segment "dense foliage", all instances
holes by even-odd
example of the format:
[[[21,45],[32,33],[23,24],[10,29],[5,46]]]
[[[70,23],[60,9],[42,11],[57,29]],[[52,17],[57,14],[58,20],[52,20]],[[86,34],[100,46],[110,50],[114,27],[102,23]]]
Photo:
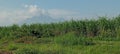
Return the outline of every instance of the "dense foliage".
[[[99,17],[99,19],[97,20],[92,20],[94,19],[90,20],[77,20],[79,21],[74,20],[63,22],[58,23],[44,24],[33,24],[27,25],[25,24],[21,26],[16,25],[10,26],[6,26],[0,27],[0,38],[5,37],[11,36],[12,37],[18,38],[24,36],[35,36],[39,38],[42,37],[47,37],[54,36],[63,35],[67,33],[72,32],[76,35],[79,36],[95,36],[110,37],[115,37],[120,36],[120,16],[116,17],[115,17],[111,19],[112,18],[103,17]]]

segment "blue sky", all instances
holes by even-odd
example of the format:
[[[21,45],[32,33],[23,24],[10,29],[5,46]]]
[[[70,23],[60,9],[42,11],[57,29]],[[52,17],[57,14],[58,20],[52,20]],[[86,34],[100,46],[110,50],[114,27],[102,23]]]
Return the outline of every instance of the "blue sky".
[[[41,16],[46,16],[54,19],[58,19],[59,20],[61,18],[67,20],[68,20],[72,18],[76,19],[87,18],[85,17],[89,18],[99,16],[104,16],[106,15],[112,17],[110,16],[115,16],[119,14],[120,14],[120,9],[119,4],[120,6],[120,0],[0,0],[0,18],[1,22],[0,20],[0,25],[7,25],[17,23],[15,24],[20,23],[23,21],[28,19],[26,18],[36,19],[32,17],[36,17],[36,16],[41,18]],[[49,18],[46,18],[46,22],[48,19]],[[9,22],[11,23],[8,23]]]

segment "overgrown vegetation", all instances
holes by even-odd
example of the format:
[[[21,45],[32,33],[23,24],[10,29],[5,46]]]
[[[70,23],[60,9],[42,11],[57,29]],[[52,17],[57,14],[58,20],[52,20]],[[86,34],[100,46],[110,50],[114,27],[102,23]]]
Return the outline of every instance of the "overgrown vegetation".
[[[99,17],[99,19],[95,20],[94,19],[90,20],[86,19],[87,20],[74,20],[63,22],[56,23],[44,24],[34,24],[26,25],[26,24],[19,26],[18,25],[6,26],[0,27],[0,54],[35,54],[116,54],[120,53],[120,45],[119,47],[120,41],[120,16],[116,16],[118,17],[111,18],[103,17]]]

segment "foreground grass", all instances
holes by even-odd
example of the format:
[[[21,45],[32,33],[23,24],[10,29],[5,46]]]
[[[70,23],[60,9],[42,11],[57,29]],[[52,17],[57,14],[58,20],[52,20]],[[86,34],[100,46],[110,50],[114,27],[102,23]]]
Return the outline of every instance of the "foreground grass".
[[[33,39],[34,40],[27,43],[28,42],[20,42],[20,40],[24,40],[19,38],[19,39],[10,40],[2,42],[0,42],[0,53],[2,54],[4,53],[11,54],[9,53],[14,54],[119,54],[120,52],[120,41],[118,40],[113,40],[115,39],[111,40],[107,41],[108,40],[98,40],[98,39],[94,37],[90,38],[92,37],[87,38],[89,37],[78,37],[70,33],[62,36],[53,37],[45,38],[36,38],[32,37],[32,39],[30,37],[26,37],[32,40]],[[3,41],[2,38],[1,40]],[[25,41],[27,41],[26,39]],[[19,42],[16,42],[17,41]]]

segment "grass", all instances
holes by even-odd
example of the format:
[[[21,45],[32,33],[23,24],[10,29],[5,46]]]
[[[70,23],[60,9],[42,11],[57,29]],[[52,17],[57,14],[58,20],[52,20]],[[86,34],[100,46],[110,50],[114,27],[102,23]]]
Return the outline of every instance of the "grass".
[[[27,25],[25,24],[21,26],[16,25],[10,26],[8,26],[0,27],[0,54],[119,54],[120,52],[120,20],[120,16],[119,16],[112,19],[108,19],[107,17],[100,17],[100,19],[96,20],[85,20],[75,21],[73,20],[59,23],[43,24],[35,24]]]
[[[30,44],[26,43],[22,42],[23,43],[17,43],[11,40],[11,41],[5,43],[7,44],[5,47],[5,44],[3,48],[3,46],[0,46],[1,51],[10,52],[14,53],[15,54],[31,54],[29,53],[34,54],[119,54],[120,52],[120,41],[118,40],[114,40],[114,37],[113,40],[108,41],[106,40],[97,39],[96,37],[91,37],[93,38],[89,37],[90,38],[86,37],[83,37],[79,36],[81,37],[76,36],[72,33],[69,33],[63,36],[52,37],[46,38],[37,38],[37,39],[32,42],[34,43],[28,43]],[[86,42],[89,43],[93,43],[91,44],[85,44]],[[3,45],[2,43],[1,45]]]

